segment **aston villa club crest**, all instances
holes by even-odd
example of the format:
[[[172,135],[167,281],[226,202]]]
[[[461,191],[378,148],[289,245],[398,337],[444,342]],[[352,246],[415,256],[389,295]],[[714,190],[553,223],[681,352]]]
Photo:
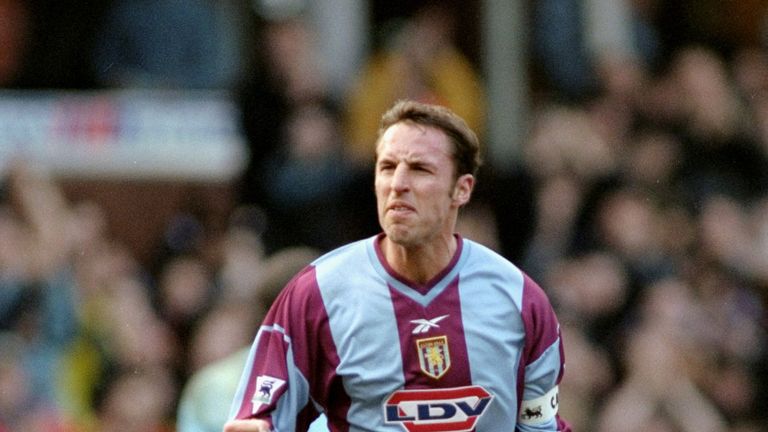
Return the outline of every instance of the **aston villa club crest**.
[[[432,378],[437,379],[441,378],[448,370],[451,364],[447,336],[440,336],[416,340],[420,367],[423,373]]]

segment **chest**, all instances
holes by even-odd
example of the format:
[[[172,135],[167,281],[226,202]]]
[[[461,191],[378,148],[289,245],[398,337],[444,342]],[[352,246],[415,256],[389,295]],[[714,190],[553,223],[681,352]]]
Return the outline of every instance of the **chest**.
[[[381,399],[400,388],[452,388],[479,384],[487,386],[504,385],[493,381],[492,376],[514,376],[524,341],[523,325],[513,300],[491,285],[477,286],[460,283],[457,277],[439,293],[426,301],[413,294],[391,286],[383,286],[345,299],[329,308],[329,323],[340,362],[337,373],[342,378],[351,397],[368,398],[375,393]]]

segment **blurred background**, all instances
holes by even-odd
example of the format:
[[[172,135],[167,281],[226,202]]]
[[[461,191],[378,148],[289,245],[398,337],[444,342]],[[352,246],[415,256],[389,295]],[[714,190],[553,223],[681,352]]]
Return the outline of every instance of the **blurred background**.
[[[485,158],[474,201],[460,213],[459,232],[504,254],[536,279],[550,296],[562,323],[568,365],[561,391],[561,413],[580,432],[763,432],[768,430],[768,339],[768,3],[764,0],[41,0],[0,0],[0,431],[180,431],[219,431],[226,415],[247,347],[265,310],[291,275],[325,250],[378,232],[372,188],[373,144],[380,115],[399,97],[446,104],[465,118],[481,137]]]

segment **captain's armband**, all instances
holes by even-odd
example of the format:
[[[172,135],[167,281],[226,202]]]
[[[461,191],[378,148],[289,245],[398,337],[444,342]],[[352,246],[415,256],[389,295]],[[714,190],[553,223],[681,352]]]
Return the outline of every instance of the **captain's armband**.
[[[558,412],[559,400],[559,395],[558,386],[556,386],[542,396],[531,400],[524,400],[521,405],[517,423],[529,425],[538,425],[546,423],[554,419]]]

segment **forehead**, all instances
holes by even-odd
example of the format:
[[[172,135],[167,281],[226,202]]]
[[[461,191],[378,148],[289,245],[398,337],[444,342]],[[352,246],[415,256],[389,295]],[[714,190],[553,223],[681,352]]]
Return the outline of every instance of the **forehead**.
[[[422,158],[439,159],[445,158],[452,161],[451,143],[446,134],[438,128],[409,122],[400,122],[389,127],[382,135],[377,147],[377,158],[386,157]]]

